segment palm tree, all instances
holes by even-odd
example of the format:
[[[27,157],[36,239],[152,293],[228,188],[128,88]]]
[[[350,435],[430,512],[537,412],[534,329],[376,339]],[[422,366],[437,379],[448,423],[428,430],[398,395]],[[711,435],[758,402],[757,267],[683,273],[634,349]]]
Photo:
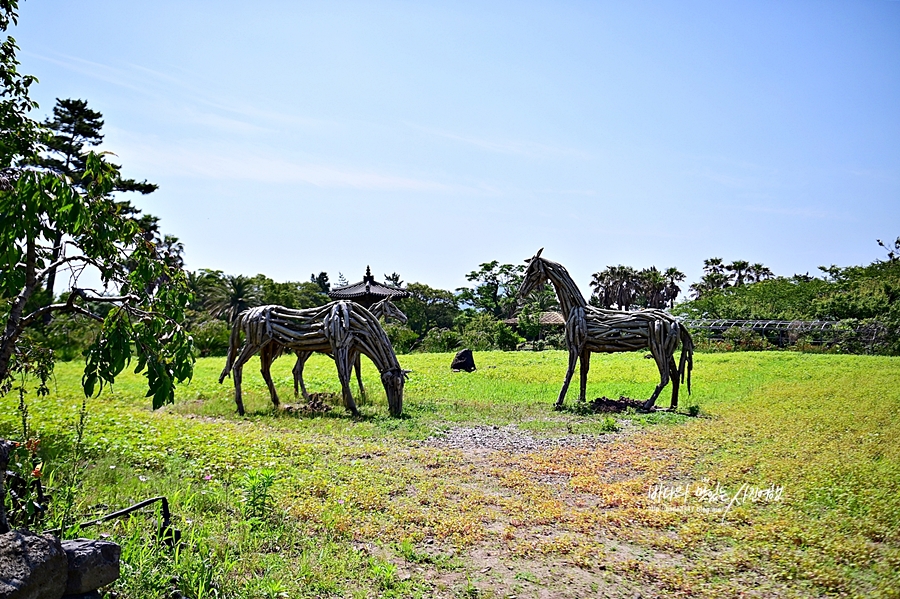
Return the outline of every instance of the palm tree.
[[[602,308],[609,309],[615,301],[612,292],[610,271],[611,267],[608,267],[604,270],[593,274],[590,284],[594,291],[592,299]]]
[[[221,271],[216,271],[204,269],[194,271],[186,271],[187,286],[193,296],[190,308],[194,310],[200,310],[207,306],[210,300],[210,297],[214,289],[221,284],[222,275]]]
[[[224,318],[230,325],[243,310],[260,304],[260,293],[254,281],[250,278],[240,275],[233,276],[229,275],[223,278],[220,284],[213,289],[207,308],[212,315],[217,318]]]
[[[681,290],[677,283],[685,280],[685,274],[683,273],[675,267],[671,267],[666,269],[664,276],[666,280],[665,293],[665,299],[669,302],[670,308],[674,308],[674,302]]]
[[[555,292],[551,286],[548,284],[542,288],[536,289],[529,294],[525,299],[525,304],[531,311],[539,314],[560,309],[559,304]]]
[[[640,285],[640,292],[646,302],[647,307],[654,308],[664,308],[666,301],[666,280],[663,274],[654,266],[640,271],[637,278]]]
[[[760,281],[769,279],[773,278],[774,274],[769,268],[760,263],[755,263],[750,266],[749,269],[754,281]]]
[[[747,278],[748,272],[750,266],[749,262],[742,260],[736,260],[725,266],[725,270],[731,273],[730,278],[732,278],[734,286],[742,286]]]

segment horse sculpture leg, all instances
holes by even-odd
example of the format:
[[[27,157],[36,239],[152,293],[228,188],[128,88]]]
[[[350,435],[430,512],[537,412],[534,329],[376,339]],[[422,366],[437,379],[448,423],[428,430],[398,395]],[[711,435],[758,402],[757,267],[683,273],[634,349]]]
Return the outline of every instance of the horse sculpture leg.
[[[669,359],[669,371],[672,382],[672,398],[670,406],[670,411],[674,411],[677,410],[680,381],[679,371],[673,355]]]
[[[580,393],[578,402],[586,402],[586,391],[588,374],[590,367],[590,356],[591,352],[585,348],[580,357]]]
[[[239,415],[243,416],[245,412],[242,400],[242,392],[241,388],[242,380],[242,370],[243,366],[255,352],[257,348],[249,344],[244,346],[241,352],[235,360],[233,364],[232,369],[235,391],[235,399]]]
[[[349,352],[345,349],[341,349],[336,352],[334,357],[342,389],[343,398],[345,406],[353,415],[358,416],[359,413],[352,396],[349,383],[351,375],[352,364],[350,359]]]
[[[277,409],[280,403],[271,375],[270,369],[279,351],[273,343],[269,343],[260,350],[260,372],[268,388],[272,402]]]
[[[359,389],[361,397],[365,397],[366,393],[363,383],[361,372],[361,354],[357,353],[354,362],[354,367],[358,384]]]
[[[297,360],[292,370],[294,382],[294,386],[295,398],[298,397],[300,390],[302,390],[302,395],[307,401],[310,399],[303,380],[303,372],[306,362],[312,354],[312,352],[304,351],[296,351]]]
[[[562,406],[575,369],[575,365],[578,358],[578,352],[574,349],[570,349],[569,354],[569,363],[563,386],[555,405],[556,408],[561,408]]]
[[[664,361],[661,365],[657,363],[659,369],[661,382],[657,386],[649,399],[642,405],[645,410],[651,410],[654,406],[655,402],[663,389],[669,383],[669,371],[670,365]]]

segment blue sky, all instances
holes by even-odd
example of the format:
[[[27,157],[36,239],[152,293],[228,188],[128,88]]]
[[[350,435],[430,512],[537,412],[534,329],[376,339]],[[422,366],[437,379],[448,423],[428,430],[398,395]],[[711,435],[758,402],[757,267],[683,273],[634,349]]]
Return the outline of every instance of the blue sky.
[[[403,279],[451,289],[465,284],[465,274],[489,259],[518,263],[538,250],[567,266],[587,295],[590,274],[612,264],[677,266],[695,280],[708,256],[763,262],[780,275],[815,271],[818,264],[862,264],[882,255],[874,240],[900,236],[900,2],[453,2],[153,2],[26,0],[13,33],[22,49],[23,71],[37,76],[38,118],[49,114],[56,98],[83,98],[106,118],[104,148],[117,153],[126,175],[157,182],[160,191],[135,201],[185,243],[188,268],[217,268],[233,274],[265,273],[277,280],[303,280],[322,270],[358,281],[368,263],[377,275],[398,271]]]

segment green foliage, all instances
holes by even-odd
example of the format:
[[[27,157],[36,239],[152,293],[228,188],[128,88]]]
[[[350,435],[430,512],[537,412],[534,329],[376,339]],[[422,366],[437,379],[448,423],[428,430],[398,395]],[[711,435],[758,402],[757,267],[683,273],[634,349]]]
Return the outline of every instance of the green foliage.
[[[690,287],[696,298],[701,298],[707,293],[734,287],[740,287],[747,283],[764,281],[773,277],[772,271],[760,263],[751,264],[744,260],[736,260],[729,264],[725,264],[721,258],[716,257],[704,260],[704,273],[700,281]]]
[[[406,354],[411,351],[419,339],[418,335],[411,329],[405,325],[391,322],[389,323],[384,323],[383,327],[396,353],[401,354]]]
[[[272,304],[279,305],[294,309],[302,309],[315,307],[323,305],[331,301],[318,282],[289,282],[279,283],[259,273],[252,281],[257,286],[260,304]],[[324,282],[327,286],[327,274]]]
[[[274,500],[271,494],[271,489],[276,479],[276,472],[270,468],[248,471],[241,484],[242,490],[243,513],[244,517],[255,525],[264,522],[272,515]]]
[[[517,330],[524,336],[526,340],[533,341],[537,340],[540,336],[542,329],[540,321],[540,312],[532,309],[531,306],[526,305],[520,312],[517,318]]]
[[[459,350],[462,346],[462,339],[459,333],[449,329],[436,327],[429,330],[422,340],[421,344],[423,351],[433,353],[443,353]]]
[[[262,293],[257,283],[254,279],[241,275],[228,275],[221,278],[217,284],[211,286],[209,295],[204,304],[214,317],[223,319],[229,324],[233,322],[238,314],[251,307],[262,305]]]
[[[410,283],[405,289],[411,295],[406,298],[399,299],[394,304],[408,316],[407,326],[422,339],[432,328],[449,328],[453,326],[455,319],[459,313],[459,309],[455,295],[449,291],[434,288],[422,283]]]
[[[807,276],[781,277],[720,289],[707,290],[696,299],[675,306],[674,313],[690,318],[799,320],[826,320],[841,321],[847,327],[877,323],[884,329],[884,335],[869,351],[900,354],[900,260],[879,261],[866,266],[840,267],[821,267],[827,278],[816,278]],[[865,349],[850,335],[838,337],[837,349],[844,351],[861,351]]]
[[[523,265],[501,264],[495,260],[490,262],[480,264],[480,269],[471,272],[466,276],[467,280],[474,283],[474,287],[458,289],[460,302],[474,307],[477,311],[487,313],[498,319],[512,318],[518,303],[518,291],[521,285],[525,268]]]
[[[816,299],[826,293],[830,286],[828,282],[817,278],[809,279],[780,277],[737,287],[708,291],[696,299],[677,305],[672,312],[691,318],[758,319],[788,320],[817,318],[814,303]]]
[[[470,318],[463,328],[460,341],[461,345],[476,351],[485,351],[493,349],[499,349],[507,351],[514,350],[516,346],[522,339],[506,324],[497,320],[488,313],[480,313]]]
[[[200,357],[215,356],[221,356],[226,355],[228,349],[230,337],[230,327],[224,321],[216,319],[201,319],[196,321],[192,322],[190,330],[194,346]]]
[[[50,313],[76,313],[105,322],[88,350],[83,383],[85,393],[89,395],[119,374],[134,354],[138,359],[136,371],[146,371],[149,395],[153,396],[154,407],[173,401],[175,383],[189,379],[193,362],[190,339],[182,327],[184,308],[190,298],[180,267],[180,246],[174,238],[159,239],[146,228],[152,218],[138,219],[136,211],[112,196],[123,180],[117,167],[92,151],[79,160],[80,177],[74,185],[63,173],[18,166],[39,162],[40,140],[46,132],[26,115],[36,105],[27,97],[32,78],[18,75],[15,43],[8,37],[0,49],[0,78],[4,86],[0,108],[0,164],[8,168],[0,178],[0,329],[0,389],[6,387],[9,378],[31,353],[23,350],[26,344],[38,342],[36,335],[30,341],[22,336],[26,330],[43,322]],[[119,296],[100,296],[77,287],[77,273],[61,304],[34,303],[36,296],[62,265],[80,274],[86,266],[98,269],[104,288],[119,288]],[[4,2],[0,8],[0,27],[16,21],[16,2]],[[104,317],[90,311],[95,302],[116,306]],[[54,240],[70,239],[64,258]]]

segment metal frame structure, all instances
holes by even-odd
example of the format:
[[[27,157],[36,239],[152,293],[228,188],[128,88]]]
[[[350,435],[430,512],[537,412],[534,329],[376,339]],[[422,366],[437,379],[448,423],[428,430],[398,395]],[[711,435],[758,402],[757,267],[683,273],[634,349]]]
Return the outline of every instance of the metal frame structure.
[[[762,335],[780,347],[796,342],[802,336],[806,337],[810,344],[823,345],[834,343],[841,337],[849,334],[853,335],[855,341],[870,346],[880,340],[885,332],[884,326],[879,323],[860,324],[853,326],[840,321],[812,320],[718,319],[692,319],[683,321],[684,326],[692,330],[706,330],[712,332],[715,337],[720,337],[725,331],[735,328],[751,331]]]

